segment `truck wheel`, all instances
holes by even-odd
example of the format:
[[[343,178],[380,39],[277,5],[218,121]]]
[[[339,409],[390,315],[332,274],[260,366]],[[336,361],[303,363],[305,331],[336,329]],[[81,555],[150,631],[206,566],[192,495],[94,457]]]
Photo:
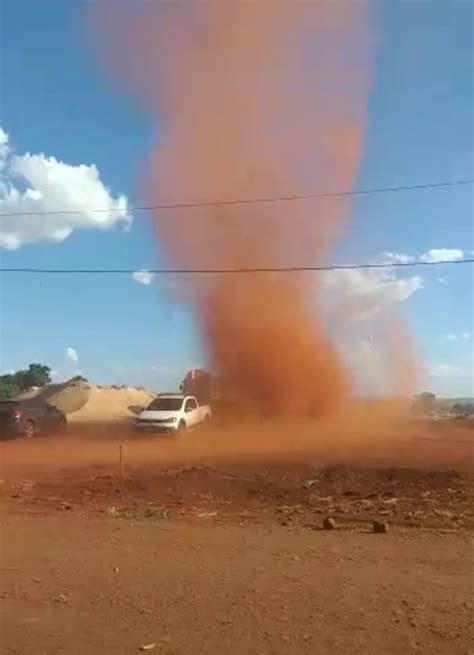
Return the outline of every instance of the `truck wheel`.
[[[31,439],[34,437],[36,430],[35,424],[32,420],[28,420],[25,425],[24,432],[24,437],[27,439]]]
[[[186,425],[185,421],[181,420],[178,425],[178,427],[177,431],[180,432],[180,433],[185,431],[186,429]]]

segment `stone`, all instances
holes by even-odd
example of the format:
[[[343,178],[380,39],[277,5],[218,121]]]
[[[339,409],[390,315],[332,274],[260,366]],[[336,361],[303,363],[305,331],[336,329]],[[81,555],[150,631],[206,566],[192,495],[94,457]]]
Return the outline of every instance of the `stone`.
[[[323,528],[326,530],[332,530],[336,529],[337,525],[335,519],[331,517],[326,517],[323,522]]]
[[[373,532],[377,534],[384,534],[388,532],[389,527],[387,522],[383,521],[374,520],[373,523]]]

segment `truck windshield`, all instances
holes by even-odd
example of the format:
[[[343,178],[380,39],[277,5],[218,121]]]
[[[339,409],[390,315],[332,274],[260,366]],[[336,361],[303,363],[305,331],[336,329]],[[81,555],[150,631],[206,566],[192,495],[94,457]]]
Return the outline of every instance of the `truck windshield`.
[[[147,409],[151,411],[175,411],[180,410],[183,402],[183,398],[168,398],[165,397],[161,398],[157,398],[151,402]]]

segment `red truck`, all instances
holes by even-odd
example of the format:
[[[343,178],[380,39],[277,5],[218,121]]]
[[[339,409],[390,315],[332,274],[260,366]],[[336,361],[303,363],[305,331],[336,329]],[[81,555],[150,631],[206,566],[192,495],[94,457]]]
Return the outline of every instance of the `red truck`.
[[[187,396],[194,396],[199,404],[200,405],[211,405],[211,375],[203,369],[191,369],[186,375],[182,383],[180,388],[183,394]]]
[[[241,413],[239,410],[240,406],[235,395],[225,380],[213,376],[203,369],[193,369],[188,371],[180,387],[181,392],[187,395],[191,395],[195,397],[200,405],[210,406],[213,413],[213,419],[217,417],[218,421],[233,420]]]

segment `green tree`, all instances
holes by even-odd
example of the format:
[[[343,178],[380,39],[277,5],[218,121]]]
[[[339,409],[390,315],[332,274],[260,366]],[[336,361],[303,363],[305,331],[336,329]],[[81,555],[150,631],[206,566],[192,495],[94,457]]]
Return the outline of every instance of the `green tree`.
[[[71,382],[83,382],[87,383],[88,381],[88,379],[82,375],[79,374],[74,376],[68,381]]]
[[[51,378],[50,376],[51,370],[48,366],[36,363],[34,363],[29,365],[28,370],[21,370],[16,373],[17,378],[22,389],[26,389],[35,386],[41,387],[51,382]]]
[[[0,377],[0,398],[10,398],[21,392],[17,382],[15,374],[7,374]]]
[[[48,366],[37,363],[29,364],[28,369],[20,370],[15,373],[0,376],[0,397],[9,398],[17,394],[25,391],[31,387],[42,387],[51,382],[50,374],[52,370]]]

